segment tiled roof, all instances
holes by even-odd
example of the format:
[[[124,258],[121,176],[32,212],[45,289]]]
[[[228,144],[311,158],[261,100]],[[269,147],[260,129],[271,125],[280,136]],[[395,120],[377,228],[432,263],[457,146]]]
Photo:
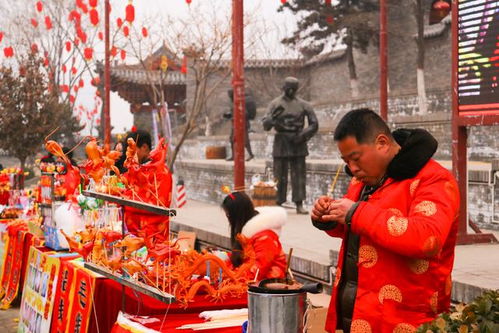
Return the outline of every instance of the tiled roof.
[[[152,84],[150,83],[158,84],[162,83],[166,85],[185,85],[186,81],[186,75],[180,72],[172,71],[167,71],[166,74],[159,70],[153,71],[147,71],[143,69],[128,68],[125,66],[118,67],[111,67],[111,76],[113,81],[116,80],[115,83],[122,82],[141,84]]]

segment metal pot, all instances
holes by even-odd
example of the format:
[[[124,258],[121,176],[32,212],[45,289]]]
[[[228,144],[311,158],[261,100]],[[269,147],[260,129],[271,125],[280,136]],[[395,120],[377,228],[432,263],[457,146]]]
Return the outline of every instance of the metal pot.
[[[308,283],[304,284],[294,283],[293,285],[292,281],[285,279],[265,279],[259,282],[258,286],[254,285],[249,285],[249,291],[260,293],[277,294],[291,294],[304,292],[317,293],[321,293],[323,289],[323,285],[320,283]],[[266,286],[273,283],[278,283],[283,284],[289,286],[288,288],[277,289],[273,288],[269,288]]]
[[[278,332],[287,333],[303,333],[303,319],[306,308],[306,301],[307,295],[305,291],[295,291],[291,293],[287,289],[285,294],[263,292],[258,292],[252,291],[250,286],[248,293],[248,301],[249,327],[248,332],[253,333],[274,333]]]
[[[306,304],[307,292],[316,293],[322,292],[322,284],[318,283],[312,283],[302,284],[286,279],[267,279],[260,281],[259,285],[251,285],[248,292],[249,332],[254,333],[273,333],[277,332],[290,333],[299,333],[303,332],[303,319],[306,308]],[[271,288],[267,287],[274,283],[278,283],[283,284],[283,288]]]

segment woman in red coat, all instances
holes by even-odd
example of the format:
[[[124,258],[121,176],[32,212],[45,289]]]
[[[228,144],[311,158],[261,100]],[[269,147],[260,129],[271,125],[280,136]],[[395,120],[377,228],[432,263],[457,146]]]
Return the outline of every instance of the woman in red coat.
[[[250,270],[250,278],[257,280],[268,278],[284,278],[286,274],[286,258],[279,240],[279,235],[282,227],[285,223],[287,219],[286,211],[281,207],[261,207],[255,208],[250,198],[243,192],[233,192],[226,197],[222,203],[222,207],[228,219],[230,226],[232,249],[230,260],[233,267],[239,267],[244,261],[244,255],[241,250],[241,246],[237,240],[236,235],[241,234],[247,238],[254,249],[256,257],[256,265]]]

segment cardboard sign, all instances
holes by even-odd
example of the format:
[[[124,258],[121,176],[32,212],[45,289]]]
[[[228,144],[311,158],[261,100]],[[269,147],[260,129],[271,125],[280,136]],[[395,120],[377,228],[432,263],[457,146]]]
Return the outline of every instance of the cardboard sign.
[[[196,232],[180,231],[178,233],[178,240],[177,242],[179,246],[179,250],[182,252],[185,252],[189,250],[193,250],[195,245],[196,236]]]
[[[31,247],[29,254],[24,287],[20,310],[20,319],[18,329],[18,333],[31,332],[36,333],[49,332],[51,324],[55,297],[60,265],[60,260],[49,253],[45,253],[34,247]]]

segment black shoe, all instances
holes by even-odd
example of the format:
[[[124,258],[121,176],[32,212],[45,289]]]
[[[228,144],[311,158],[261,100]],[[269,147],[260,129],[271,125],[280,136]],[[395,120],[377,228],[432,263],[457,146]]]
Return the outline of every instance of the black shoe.
[[[254,157],[254,155],[252,154],[250,155],[246,158],[246,161],[249,161],[253,159]]]
[[[229,156],[231,157],[228,157],[224,160],[229,161],[233,161],[233,156]]]
[[[304,207],[300,204],[296,206],[296,213],[299,214],[309,214],[309,213],[306,209],[302,208]]]

